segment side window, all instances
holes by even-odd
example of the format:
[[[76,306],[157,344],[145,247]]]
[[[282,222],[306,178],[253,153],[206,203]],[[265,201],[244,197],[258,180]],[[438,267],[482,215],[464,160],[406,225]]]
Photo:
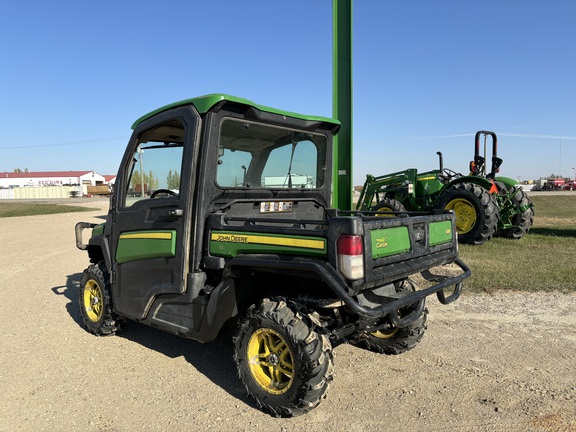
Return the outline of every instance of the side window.
[[[128,178],[124,186],[125,190],[124,205],[128,207],[143,199],[158,199],[179,195],[185,132],[183,125],[179,121],[174,121],[145,132],[140,137],[138,146],[133,155]]]
[[[227,148],[223,150],[218,162],[219,166],[217,172],[217,183],[222,187],[242,187],[250,183],[247,177],[247,170],[252,159],[252,154],[246,151],[236,150],[232,150]]]

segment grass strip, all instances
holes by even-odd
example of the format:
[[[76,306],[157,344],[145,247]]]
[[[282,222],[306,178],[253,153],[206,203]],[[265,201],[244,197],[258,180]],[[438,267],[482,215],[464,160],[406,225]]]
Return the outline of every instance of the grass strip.
[[[0,202],[0,218],[41,215],[62,213],[81,212],[93,211],[99,209],[74,205],[70,205],[35,203],[23,202],[25,203],[9,202]]]

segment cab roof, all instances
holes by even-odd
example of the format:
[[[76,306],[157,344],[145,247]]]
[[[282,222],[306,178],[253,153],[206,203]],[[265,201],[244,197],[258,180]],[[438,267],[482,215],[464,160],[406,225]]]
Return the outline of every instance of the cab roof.
[[[202,96],[183,100],[166,105],[152,111],[142,116],[136,120],[132,126],[133,130],[143,121],[163,111],[173,108],[188,105],[193,105],[200,114],[204,114],[210,110],[215,105],[222,101],[226,101],[233,102],[252,107],[261,111],[309,121],[315,121],[329,123],[335,125],[340,125],[340,121],[326,117],[305,115],[281,110],[257,104],[247,99],[242,98],[225,94],[209,94]]]

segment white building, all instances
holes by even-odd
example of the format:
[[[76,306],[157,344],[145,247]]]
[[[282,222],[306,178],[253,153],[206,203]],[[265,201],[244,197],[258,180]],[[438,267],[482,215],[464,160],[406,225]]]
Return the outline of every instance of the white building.
[[[86,185],[94,186],[108,184],[106,177],[93,171],[54,171],[52,172],[10,172],[0,173],[0,188],[34,187],[51,186],[82,186]]]

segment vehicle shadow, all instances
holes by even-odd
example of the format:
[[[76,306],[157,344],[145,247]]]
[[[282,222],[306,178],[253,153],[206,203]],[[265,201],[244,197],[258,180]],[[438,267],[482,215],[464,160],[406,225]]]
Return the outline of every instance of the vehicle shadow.
[[[78,300],[79,294],[79,284],[83,273],[77,273],[72,275],[67,275],[66,284],[62,286],[53,287],[51,290],[57,295],[63,296],[70,301],[66,305],[66,309],[73,321],[81,327],[83,327]]]
[[[213,342],[205,344],[173,335],[135,322],[128,321],[124,330],[113,337],[121,337],[141,345],[171,358],[183,357],[194,367],[214,383],[239,400],[256,409],[256,405],[247,395],[236,373],[236,367],[233,356],[232,332],[226,332]],[[53,287],[52,291],[57,295],[62,295],[70,301],[66,304],[66,309],[73,321],[80,327],[84,328],[80,312],[80,307],[78,303],[80,284],[82,273],[67,275],[66,284],[62,286]]]
[[[245,390],[236,373],[236,367],[233,357],[233,350],[232,333],[228,332],[222,335],[213,342],[202,344],[198,342],[180,337],[134,322],[129,322],[124,330],[118,336],[139,344],[162,354],[170,358],[177,358],[182,356],[194,367],[214,383],[236,398],[255,408],[257,407],[246,394]]]

